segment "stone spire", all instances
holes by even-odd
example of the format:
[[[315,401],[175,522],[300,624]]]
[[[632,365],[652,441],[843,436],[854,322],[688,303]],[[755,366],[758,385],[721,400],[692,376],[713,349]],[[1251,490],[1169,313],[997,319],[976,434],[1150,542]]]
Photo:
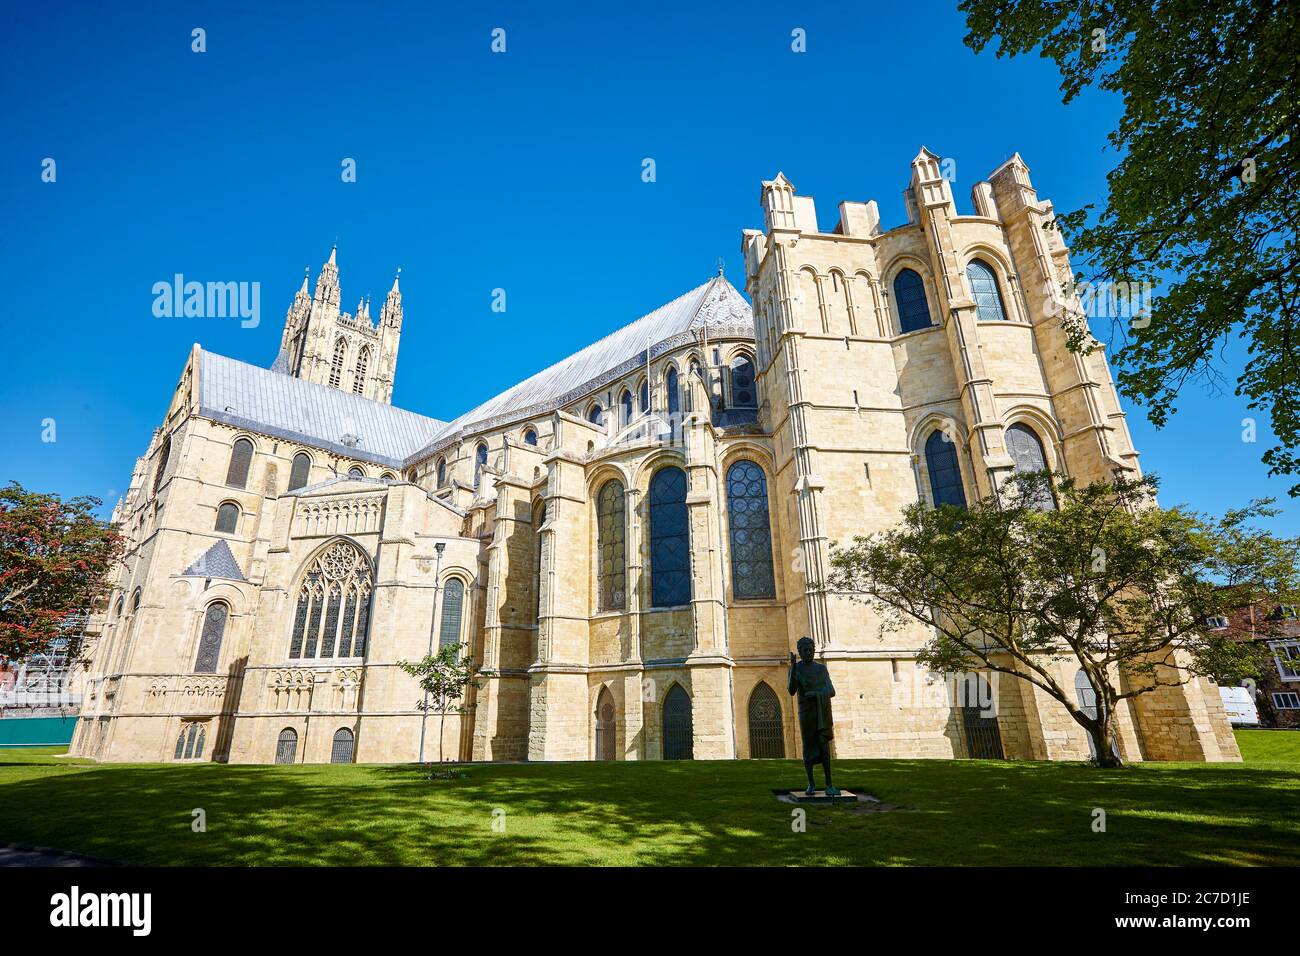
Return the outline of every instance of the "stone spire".
[[[317,280],[314,299],[322,305],[332,309],[337,312],[339,308],[340,296],[339,280],[336,260],[337,244],[331,250],[328,261],[324,265]]]
[[[381,311],[381,325],[389,325],[400,329],[403,314],[399,284],[401,268],[398,268],[392,287],[387,296]]]

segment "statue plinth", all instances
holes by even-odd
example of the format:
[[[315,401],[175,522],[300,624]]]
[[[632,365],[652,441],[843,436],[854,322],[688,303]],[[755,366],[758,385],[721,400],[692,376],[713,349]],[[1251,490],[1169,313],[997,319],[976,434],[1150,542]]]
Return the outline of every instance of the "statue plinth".
[[[790,790],[789,796],[793,803],[800,805],[828,805],[846,803],[857,803],[859,799],[855,793],[845,790],[841,790],[836,794],[832,795],[823,790],[819,790],[810,795],[803,790]]]

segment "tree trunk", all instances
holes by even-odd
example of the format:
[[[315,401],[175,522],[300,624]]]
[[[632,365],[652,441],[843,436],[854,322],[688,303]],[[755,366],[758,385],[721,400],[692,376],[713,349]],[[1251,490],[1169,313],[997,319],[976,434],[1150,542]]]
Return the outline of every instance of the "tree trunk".
[[[1123,766],[1123,761],[1119,756],[1116,748],[1113,743],[1112,720],[1106,718],[1110,715],[1103,715],[1085,727],[1092,741],[1096,756],[1094,760],[1097,766],[1104,768],[1115,768]]]
[[[439,763],[443,762],[443,746],[446,710],[444,705],[441,710],[439,733]]]

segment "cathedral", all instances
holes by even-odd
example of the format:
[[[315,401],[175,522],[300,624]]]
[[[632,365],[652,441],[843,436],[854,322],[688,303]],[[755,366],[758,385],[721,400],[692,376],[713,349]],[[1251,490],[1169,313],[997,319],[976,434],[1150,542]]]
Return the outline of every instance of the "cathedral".
[[[841,202],[835,226],[823,230],[814,203],[781,174],[760,188],[764,228],[743,230],[744,294],[719,274],[448,422],[391,405],[404,312],[397,278],[374,321],[367,301],[343,313],[336,253],[292,299],[277,357],[268,368],[193,347],[169,406],[113,515],[128,544],[107,608],[92,622],[85,697],[71,752],[103,761],[213,761],[247,763],[705,759],[798,757],[798,720],[786,687],[789,654],[806,634],[833,678],[837,757],[1088,759],[1090,741],[1061,705],[1026,682],[994,674],[931,674],[915,660],[928,635],[922,628],[884,629],[872,607],[824,589],[833,544],[892,525],[914,501],[963,504],[993,493],[1015,471],[1045,467],[1086,480],[1138,474],[1138,460],[1103,352],[1069,352],[1060,316],[1081,306],[1060,292],[1072,272],[1066,248],[1018,153],[972,189],[973,212],[959,213],[939,158],[924,148],[912,162],[904,224],[883,229],[875,202]],[[1114,745],[1126,760],[1240,760],[1216,687],[1196,679],[1124,701]],[[450,645],[469,661],[475,678],[458,705],[424,711],[418,684],[400,665]],[[1041,662],[1089,703],[1068,656]]]

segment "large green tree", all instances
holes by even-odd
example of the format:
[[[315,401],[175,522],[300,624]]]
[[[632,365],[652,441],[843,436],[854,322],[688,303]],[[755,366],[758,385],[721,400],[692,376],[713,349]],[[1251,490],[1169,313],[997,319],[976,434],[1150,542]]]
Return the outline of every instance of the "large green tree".
[[[1264,500],[1216,519],[1154,504],[1154,478],[1086,484],[1038,473],[1008,481],[1001,496],[986,498],[968,509],[913,503],[895,529],[855,538],[851,546],[833,549],[829,589],[876,606],[886,628],[919,621],[933,634],[917,658],[933,671],[952,675],[987,670],[1027,681],[1057,700],[1090,735],[1098,763],[1112,767],[1121,761],[1112,748],[1116,711],[1121,702],[1204,675],[1230,679],[1257,675],[1264,654],[1256,632],[1206,626],[1208,618],[1228,617],[1233,610],[1267,601],[1293,603],[1300,587],[1300,539],[1280,539],[1254,524],[1276,513]],[[1080,702],[1072,679],[1059,680],[1060,670],[1049,666],[1053,659],[1073,659],[1068,675],[1081,668],[1095,694],[1095,707]]]
[[[1262,455],[1272,474],[1300,475],[1300,251],[1296,231],[1300,213],[1300,2],[1288,0],[960,0],[969,30],[966,43],[978,52],[992,45],[999,56],[1038,52],[1059,66],[1065,103],[1091,85],[1120,95],[1124,114],[1109,139],[1118,156],[1103,209],[1088,207],[1058,216],[1058,222],[1087,269],[1075,279],[1098,283],[1152,283],[1156,290],[1143,321],[1114,327],[1119,346],[1113,355],[1120,389],[1160,427],[1175,410],[1178,393],[1191,380],[1214,387],[1234,376],[1236,393],[1269,416],[1279,443]],[[1243,368],[1230,367],[1223,359],[1224,347],[1240,337],[1249,349]],[[1071,336],[1077,349],[1091,346],[1084,328]]]
[[[0,659],[15,661],[46,650],[50,640],[58,636],[69,615],[95,609],[109,591],[107,572],[120,553],[121,541],[116,531],[93,515],[101,500],[90,497],[60,498],[55,495],[28,491],[16,482],[0,489]]]

